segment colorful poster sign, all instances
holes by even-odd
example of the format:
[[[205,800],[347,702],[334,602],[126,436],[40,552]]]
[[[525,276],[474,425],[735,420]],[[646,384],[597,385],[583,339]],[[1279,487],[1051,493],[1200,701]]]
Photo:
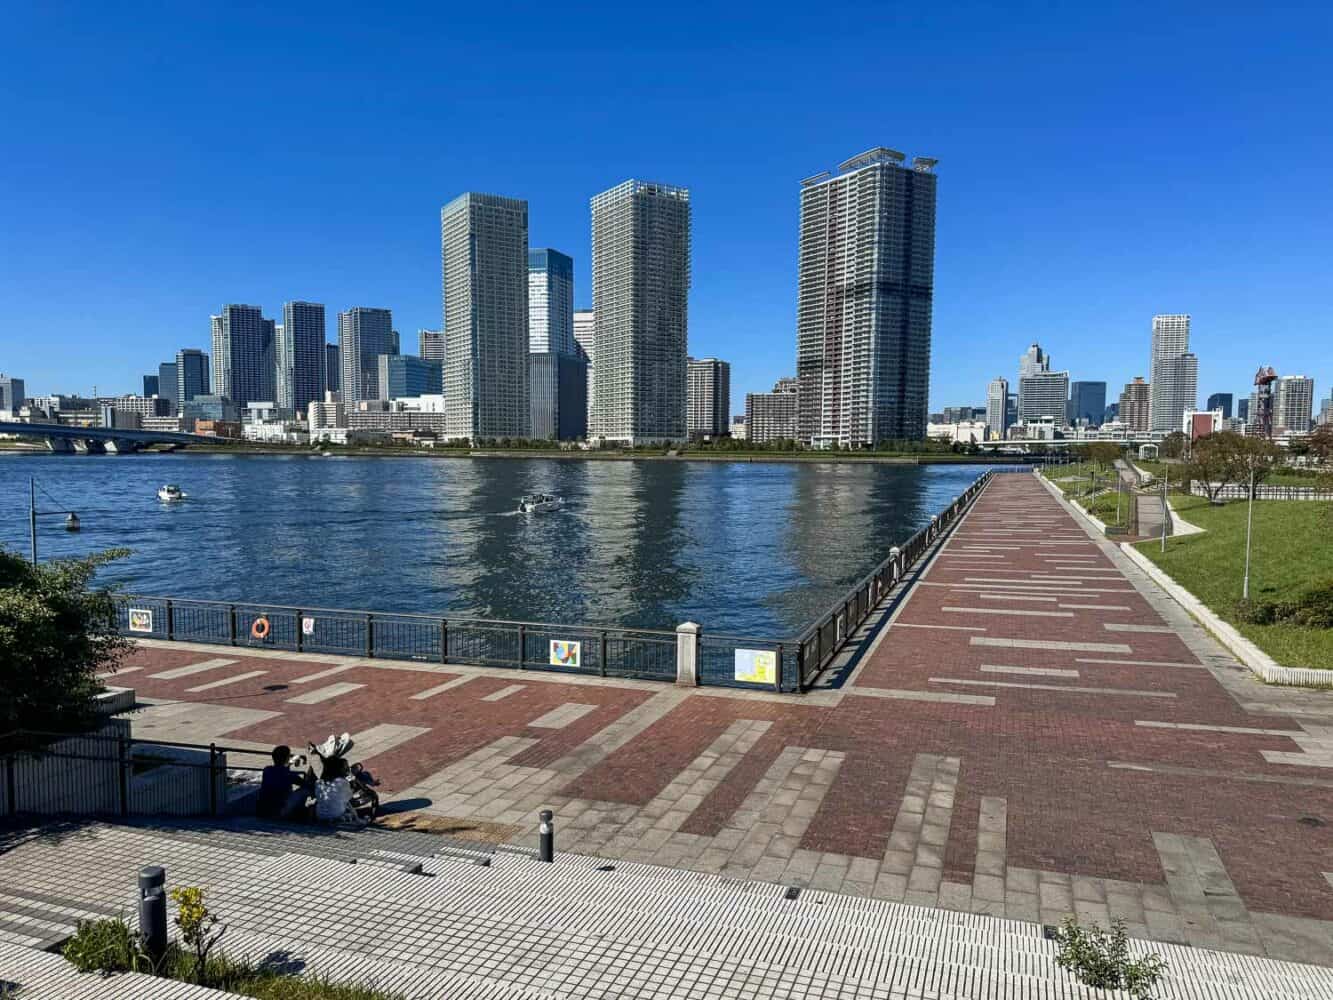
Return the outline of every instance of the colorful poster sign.
[[[777,674],[776,651],[762,650],[735,649],[734,679],[741,682],[771,685],[775,683]]]
[[[128,613],[129,617],[129,628],[130,632],[149,633],[153,632],[153,612],[149,609],[130,608]]]
[[[305,636],[310,636],[314,634],[315,630],[315,619],[312,617],[303,617],[301,625],[302,627],[302,634]]]
[[[549,665],[570,668],[579,668],[581,663],[581,642],[575,641],[551,640],[549,646]]]

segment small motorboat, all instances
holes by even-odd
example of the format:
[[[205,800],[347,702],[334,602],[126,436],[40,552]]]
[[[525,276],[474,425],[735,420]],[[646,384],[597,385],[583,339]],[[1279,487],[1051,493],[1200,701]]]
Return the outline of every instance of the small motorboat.
[[[549,512],[559,509],[563,502],[562,498],[553,494],[545,493],[526,494],[519,502],[518,511],[525,514]]]
[[[160,487],[157,492],[157,498],[163,502],[174,502],[186,499],[188,495],[176,484],[167,484]]]

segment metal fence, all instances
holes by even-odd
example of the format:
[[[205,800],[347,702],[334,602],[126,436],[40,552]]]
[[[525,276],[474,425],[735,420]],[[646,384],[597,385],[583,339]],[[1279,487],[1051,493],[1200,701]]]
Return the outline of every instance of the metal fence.
[[[1298,486],[1267,484],[1260,484],[1255,487],[1254,499],[1262,500],[1333,501],[1333,489],[1308,486]],[[1249,494],[1249,485],[1232,483],[1223,486],[1216,498],[1222,500],[1248,499]],[[1197,496],[1208,496],[1208,489],[1203,482],[1191,479],[1190,488],[1191,494]]]
[[[233,788],[239,784],[254,785],[268,755],[245,749],[145,739],[131,736],[128,721],[116,719],[98,732],[73,735],[24,729],[0,737],[0,815],[141,815],[216,816],[226,811]],[[236,757],[251,763],[238,764]]]
[[[901,545],[891,550],[889,556],[796,640],[798,689],[803,690],[840,652],[872,611],[904,576],[908,570],[966,511],[995,473],[992,469],[979,477],[943,511]]]
[[[287,651],[539,670],[620,678],[671,681],[677,680],[677,631],[446,617],[136,595],[116,595],[120,631],[128,636]],[[698,684],[799,693],[828,664],[874,609],[929,547],[955,523],[997,471],[1031,472],[1028,467],[986,471],[945,509],[903,543],[797,639],[752,638],[700,631],[696,652],[696,675]]]
[[[444,664],[457,663],[652,680],[676,679],[676,635],[674,631],[441,617],[407,614],[296,607],[257,603],[232,603],[139,595],[117,595],[120,631],[130,636],[312,653],[326,653]]]

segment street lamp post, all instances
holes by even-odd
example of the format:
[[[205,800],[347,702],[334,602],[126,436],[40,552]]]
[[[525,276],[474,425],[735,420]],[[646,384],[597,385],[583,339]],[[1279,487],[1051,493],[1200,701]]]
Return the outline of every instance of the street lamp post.
[[[1166,549],[1167,534],[1170,518],[1169,505],[1168,500],[1169,470],[1164,469],[1162,480],[1162,519],[1161,542],[1161,551],[1164,555]]]
[[[37,518],[44,516],[66,516],[66,530],[71,531],[78,531],[81,527],[76,513],[72,511],[37,511],[35,500],[35,478],[30,478],[30,554],[32,564],[36,565],[38,557],[37,552]]]
[[[1251,554],[1252,521],[1255,487],[1255,473],[1252,467],[1250,473],[1245,556],[1245,564],[1243,582],[1243,599],[1248,601]]]

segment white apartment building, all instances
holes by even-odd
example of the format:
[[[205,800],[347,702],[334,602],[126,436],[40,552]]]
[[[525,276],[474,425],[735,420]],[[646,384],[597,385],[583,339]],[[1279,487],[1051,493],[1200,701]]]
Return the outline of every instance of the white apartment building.
[[[686,391],[687,371],[688,294],[690,285],[691,213],[688,189],[631,179],[592,198],[592,285],[594,334],[589,437],[625,444],[684,441],[687,436]]]
[[[446,436],[451,439],[527,438],[529,430],[528,204],[525,200],[465,192],[441,210],[442,293],[445,342],[444,393],[446,400]]]
[[[908,167],[903,153],[879,146],[841,163],[836,174],[820,173],[801,181],[797,350],[799,405],[797,437],[814,446],[866,447],[888,439],[922,439],[926,432],[932,313],[936,194],[935,159],[917,156]]]
[[[1302,375],[1280,376],[1276,382],[1274,398],[1274,431],[1278,434],[1305,434],[1311,430],[1315,395],[1314,379]]]
[[[1164,314],[1153,316],[1149,380],[1150,388],[1149,425],[1151,430],[1169,432],[1181,427],[1184,411],[1197,408],[1198,396],[1197,386],[1198,368],[1197,357],[1189,352],[1190,318],[1189,314]]]

